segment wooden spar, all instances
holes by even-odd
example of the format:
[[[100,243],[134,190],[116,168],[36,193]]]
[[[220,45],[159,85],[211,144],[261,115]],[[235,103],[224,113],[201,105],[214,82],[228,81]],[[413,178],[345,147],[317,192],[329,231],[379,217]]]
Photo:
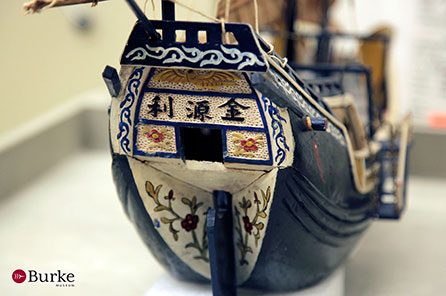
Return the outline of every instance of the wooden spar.
[[[154,27],[150,21],[145,15],[143,11],[142,11],[134,0],[126,0],[126,1],[134,13],[137,17],[140,23],[143,25],[144,29],[150,37],[156,40],[162,39],[161,38],[160,34],[156,31]]]
[[[165,20],[170,20],[174,21],[175,19],[175,3],[168,0],[162,0],[162,19]]]
[[[107,1],[105,0],[34,0],[25,4],[24,5],[24,9],[27,14],[41,11],[42,9],[55,7],[72,5],[89,3],[93,3],[93,7],[100,1]],[[141,10],[134,0],[126,0],[126,1],[144,28],[147,33],[152,39],[159,40],[161,37],[156,31],[150,21]]]
[[[295,62],[295,41],[293,37],[294,33],[294,25],[298,14],[297,13],[298,4],[296,0],[288,0],[287,2],[286,17],[286,27],[288,32],[286,40],[286,56],[290,62]]]
[[[98,2],[106,1],[108,0],[33,0],[29,2],[24,4],[24,10],[26,14],[34,13],[39,12],[44,8],[48,8],[64,6],[80,4],[93,3],[93,6],[96,6]]]
[[[322,14],[320,24],[322,31],[318,39],[318,44],[316,56],[316,63],[329,63],[330,61],[329,53],[330,47],[330,34],[327,28],[329,23],[328,14],[329,7],[330,5],[328,0],[322,0]]]

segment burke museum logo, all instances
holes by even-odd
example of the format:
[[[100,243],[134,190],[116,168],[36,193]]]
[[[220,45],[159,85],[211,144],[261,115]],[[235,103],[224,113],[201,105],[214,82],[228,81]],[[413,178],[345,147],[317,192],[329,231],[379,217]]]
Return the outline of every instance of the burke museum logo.
[[[16,269],[12,274],[12,279],[15,283],[20,284],[26,281],[29,283],[55,283],[56,287],[74,287],[74,281],[75,281],[73,273],[64,273],[60,271],[62,270],[57,270],[57,272],[49,273],[41,273],[34,270],[30,270],[26,273],[23,269]]]

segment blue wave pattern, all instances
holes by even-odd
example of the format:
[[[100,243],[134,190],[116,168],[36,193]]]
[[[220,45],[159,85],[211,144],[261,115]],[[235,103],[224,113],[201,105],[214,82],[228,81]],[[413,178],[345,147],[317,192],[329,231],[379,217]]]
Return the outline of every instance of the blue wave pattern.
[[[273,133],[272,135],[277,146],[278,147],[276,157],[275,155],[275,160],[278,164],[278,165],[282,164],[285,159],[286,155],[286,151],[290,151],[290,149],[286,142],[286,136],[285,138],[283,127],[281,122],[287,123],[286,119],[280,116],[278,110],[268,98],[262,95],[262,99],[264,103],[265,112],[269,112],[268,113],[272,120],[272,125],[271,125]]]
[[[162,64],[177,64],[179,67],[183,61],[186,61],[195,64],[200,62],[199,67],[202,67],[208,65],[216,65],[218,66],[222,64],[231,65],[237,65],[237,70],[240,70],[248,66],[265,66],[265,62],[261,61],[253,52],[242,52],[236,48],[228,48],[223,45],[220,45],[220,50],[212,49],[202,51],[194,47],[188,48],[184,46],[167,48],[161,47],[150,47],[147,43],[144,47],[139,47],[132,50],[125,56],[132,61],[139,60],[145,60],[149,58],[158,60],[162,60]]]
[[[130,80],[127,87],[128,92],[124,99],[120,105],[121,110],[120,117],[119,128],[119,132],[117,138],[120,142],[121,147],[127,154],[131,151],[129,146],[130,142],[129,137],[130,129],[132,124],[131,115],[131,109],[138,95],[138,89],[141,83],[141,80],[143,76],[143,71],[144,67],[141,67],[134,70],[129,79]]]

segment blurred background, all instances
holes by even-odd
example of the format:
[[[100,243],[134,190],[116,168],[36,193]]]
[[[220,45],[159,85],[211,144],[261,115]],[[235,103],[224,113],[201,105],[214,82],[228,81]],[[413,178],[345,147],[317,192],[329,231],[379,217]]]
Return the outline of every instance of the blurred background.
[[[119,69],[120,56],[136,18],[123,0],[102,1],[96,8],[85,5],[49,9],[39,14],[23,16],[23,0],[10,0],[0,2],[0,103],[0,279],[0,290],[3,295],[99,295],[142,295],[164,272],[139,239],[121,209],[111,177],[107,133],[107,108],[110,100],[101,73],[107,64]],[[335,31],[367,37],[379,32],[388,34],[390,42],[386,52],[385,74],[387,86],[389,120],[394,120],[411,111],[414,119],[414,145],[411,153],[409,189],[409,206],[401,221],[393,222],[376,221],[366,234],[361,245],[346,266],[346,295],[440,295],[445,290],[446,262],[446,147],[446,0],[337,0],[329,2],[326,26]],[[11,281],[11,272],[17,268],[53,272],[58,269],[75,274],[75,287],[57,288],[49,284],[18,285]],[[324,17],[315,3],[322,2],[301,0],[296,14],[298,18],[291,31],[309,35],[322,30],[311,22],[320,24]],[[290,31],[275,21],[274,14],[260,7],[259,18],[261,33],[275,43],[276,50],[285,55],[287,49],[275,32]],[[360,56],[363,42],[346,38],[333,44],[333,57],[339,61]],[[303,64],[314,59],[306,51],[315,52],[310,38],[296,36],[296,62]],[[181,0],[186,4],[212,15],[225,14],[219,1]],[[138,2],[149,18],[160,19],[160,0]],[[208,21],[202,17],[177,5],[176,19]],[[253,19],[234,12],[232,18],[253,23]],[[238,5],[251,9],[252,1],[232,1]]]

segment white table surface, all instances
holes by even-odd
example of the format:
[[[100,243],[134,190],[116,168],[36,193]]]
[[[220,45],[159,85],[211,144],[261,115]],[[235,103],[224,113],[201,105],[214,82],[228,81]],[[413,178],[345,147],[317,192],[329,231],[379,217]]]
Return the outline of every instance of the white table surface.
[[[0,202],[0,295],[142,295],[155,284],[165,280],[165,272],[147,250],[124,214],[114,188],[110,170],[111,160],[108,153],[87,151],[71,157],[32,183],[23,185],[22,190]],[[409,186],[409,208],[401,221],[376,221],[365,235],[361,245],[346,265],[345,295],[352,296],[423,295],[443,295],[446,290],[446,180],[412,177]],[[15,284],[11,279],[11,272],[17,268],[32,269],[42,272],[53,272],[58,269],[75,274],[75,288],[57,288],[52,284]]]

